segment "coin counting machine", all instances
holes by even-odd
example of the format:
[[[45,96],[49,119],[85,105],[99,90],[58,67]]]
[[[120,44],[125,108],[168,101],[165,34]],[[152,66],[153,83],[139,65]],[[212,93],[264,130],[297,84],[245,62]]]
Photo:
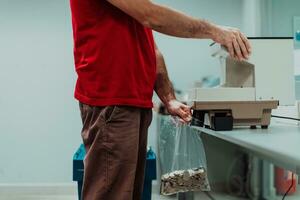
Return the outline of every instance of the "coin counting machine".
[[[280,100],[281,105],[294,104],[295,95],[292,89],[294,87],[293,76],[293,40],[289,38],[252,38],[250,41],[252,45],[252,54],[249,60],[245,61],[239,61],[231,58],[224,47],[215,43],[211,45],[212,52],[212,56],[219,59],[221,67],[220,86],[213,88],[192,88],[189,92],[188,102],[193,107],[193,124],[199,126],[205,126],[217,131],[224,130],[232,130],[234,127],[243,126],[267,128],[270,124],[272,109],[277,109]]]

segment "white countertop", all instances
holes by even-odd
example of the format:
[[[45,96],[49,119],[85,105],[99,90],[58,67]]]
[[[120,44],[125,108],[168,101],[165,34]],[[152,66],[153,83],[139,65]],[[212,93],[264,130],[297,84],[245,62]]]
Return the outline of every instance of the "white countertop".
[[[242,147],[251,152],[264,159],[266,159],[275,164],[300,174],[300,127],[295,125],[282,124],[278,123],[273,123],[269,128],[265,130],[260,128],[255,129],[245,128],[236,128],[232,131],[215,131],[208,129],[198,127],[194,127],[205,133]]]

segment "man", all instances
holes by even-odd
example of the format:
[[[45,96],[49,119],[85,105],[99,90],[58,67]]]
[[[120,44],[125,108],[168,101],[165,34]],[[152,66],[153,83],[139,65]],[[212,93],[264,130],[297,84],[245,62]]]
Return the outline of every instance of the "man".
[[[82,195],[83,200],[136,200],[141,199],[143,185],[147,139],[147,130],[152,120],[152,101],[153,89],[157,93],[171,115],[177,116],[184,122],[189,122],[191,118],[191,111],[189,107],[176,100],[167,72],[164,60],[153,39],[152,30],[176,37],[188,38],[211,39],[227,47],[231,56],[239,60],[247,59],[250,53],[250,46],[246,37],[238,30],[218,26],[204,20],[193,18],[172,9],[156,4],[149,0],[71,0],[71,4],[75,49],[74,47],[75,62],[78,78],[75,91],[75,97],[80,103],[81,115],[83,123],[82,136],[86,150],[84,179]]]

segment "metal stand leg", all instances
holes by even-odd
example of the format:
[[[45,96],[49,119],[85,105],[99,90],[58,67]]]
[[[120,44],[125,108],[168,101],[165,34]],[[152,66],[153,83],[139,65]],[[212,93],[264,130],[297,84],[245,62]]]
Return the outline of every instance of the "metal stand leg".
[[[250,189],[251,197],[250,195],[251,200],[257,200],[260,198],[261,188],[261,181],[259,177],[261,177],[261,170],[260,172],[261,166],[261,164],[260,160],[256,157],[252,156],[250,157],[251,167],[251,174],[250,181],[251,179],[250,185]]]
[[[262,161],[262,174],[263,172],[262,181],[262,195],[263,199],[268,200],[275,200],[276,198],[276,190],[274,186],[274,166],[270,163],[267,161]]]
[[[180,193],[177,195],[178,199],[179,200],[194,200],[194,192],[187,192],[185,193]]]
[[[253,155],[250,159],[251,165],[251,184],[250,182],[251,188],[251,200],[256,200],[260,199],[267,200],[275,200],[276,198],[276,190],[274,186],[274,166],[270,163],[266,161],[260,159],[254,156]]]

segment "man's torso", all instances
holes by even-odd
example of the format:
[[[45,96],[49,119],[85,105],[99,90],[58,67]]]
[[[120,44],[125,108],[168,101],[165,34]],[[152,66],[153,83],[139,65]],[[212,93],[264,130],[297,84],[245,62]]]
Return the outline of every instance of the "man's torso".
[[[152,99],[154,84],[156,76],[156,63],[154,43],[152,31],[144,27],[134,19],[104,0],[71,0],[72,20],[73,24],[74,46],[75,65],[78,76],[75,92],[75,98],[84,103],[97,106],[120,105],[125,105],[141,107],[152,107]]]

